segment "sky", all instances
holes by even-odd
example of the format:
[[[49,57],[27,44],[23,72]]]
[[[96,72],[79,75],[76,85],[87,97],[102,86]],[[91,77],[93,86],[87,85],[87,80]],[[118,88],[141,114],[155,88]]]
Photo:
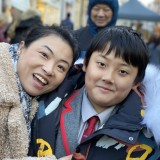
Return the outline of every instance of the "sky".
[[[153,0],[139,0],[143,5],[148,6],[148,4],[153,2]]]

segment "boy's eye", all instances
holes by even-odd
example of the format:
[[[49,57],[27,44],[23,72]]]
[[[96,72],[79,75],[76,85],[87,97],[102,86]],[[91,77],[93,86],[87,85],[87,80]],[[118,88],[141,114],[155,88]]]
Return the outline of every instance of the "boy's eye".
[[[119,73],[123,76],[127,75],[128,73],[128,72],[124,70],[120,70]]]

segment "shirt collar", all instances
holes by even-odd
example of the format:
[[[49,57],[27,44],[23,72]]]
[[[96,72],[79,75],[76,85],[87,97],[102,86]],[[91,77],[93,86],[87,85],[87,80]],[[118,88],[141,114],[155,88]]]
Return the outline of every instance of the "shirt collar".
[[[82,112],[81,110],[82,116],[82,121],[85,122],[90,118],[93,116],[97,115],[99,117],[100,121],[100,125],[102,125],[107,121],[110,116],[112,112],[115,107],[115,106],[109,108],[102,112],[98,114],[96,111],[93,107],[87,96],[87,92],[85,87],[83,93],[82,108]],[[86,107],[87,106],[89,107]]]

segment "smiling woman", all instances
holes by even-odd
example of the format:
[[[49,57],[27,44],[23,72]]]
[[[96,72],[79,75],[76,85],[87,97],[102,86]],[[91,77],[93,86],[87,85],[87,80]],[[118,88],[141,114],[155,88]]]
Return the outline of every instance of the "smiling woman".
[[[70,68],[75,61],[77,57],[78,51],[77,43],[72,34],[65,30],[57,26],[40,26],[31,30],[25,40],[17,44],[12,45],[4,43],[0,43],[0,129],[0,152],[1,158],[21,158],[27,156],[30,139],[31,123],[37,109],[37,102],[36,97],[44,94],[54,90],[60,85],[65,78]],[[54,159],[54,156],[51,157]]]
[[[53,35],[49,35],[51,36],[44,37],[39,39],[33,43],[27,48],[25,48],[25,46],[24,41],[20,43],[19,51],[20,53],[17,70],[18,70],[19,77],[24,89],[32,96],[38,96],[45,93],[49,92],[56,88],[63,80],[72,64],[73,60],[73,52],[70,46],[63,40],[57,36]],[[45,43],[48,42],[47,44]],[[29,61],[27,60],[30,59]]]

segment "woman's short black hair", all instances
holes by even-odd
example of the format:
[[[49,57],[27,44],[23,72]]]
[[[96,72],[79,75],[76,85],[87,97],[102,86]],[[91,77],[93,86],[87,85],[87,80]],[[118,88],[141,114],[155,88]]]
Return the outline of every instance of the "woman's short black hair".
[[[71,48],[73,52],[73,60],[72,64],[74,64],[74,63],[79,57],[79,50],[78,43],[75,37],[74,38],[74,34],[70,31],[69,31],[66,29],[54,24],[55,25],[47,26],[49,25],[43,26],[45,25],[40,25],[31,29],[28,33],[24,41],[25,41],[25,47],[29,47],[31,43],[32,44],[35,41],[41,38],[51,35],[55,35],[61,38],[66,42],[68,43]]]
[[[144,77],[146,67],[149,61],[149,57],[148,48],[147,46],[139,34],[135,31],[129,27],[125,26],[112,26],[114,27],[109,27],[104,29],[97,34],[93,39],[87,51],[86,56],[86,66],[88,65],[90,58],[93,52],[96,51],[104,52],[104,49],[105,51],[107,45],[109,45],[109,48],[106,54],[106,55],[111,53],[111,51],[115,50],[115,57],[120,57],[126,62],[129,64],[133,65],[133,66],[138,68],[138,74],[136,80],[136,82],[142,81]]]

